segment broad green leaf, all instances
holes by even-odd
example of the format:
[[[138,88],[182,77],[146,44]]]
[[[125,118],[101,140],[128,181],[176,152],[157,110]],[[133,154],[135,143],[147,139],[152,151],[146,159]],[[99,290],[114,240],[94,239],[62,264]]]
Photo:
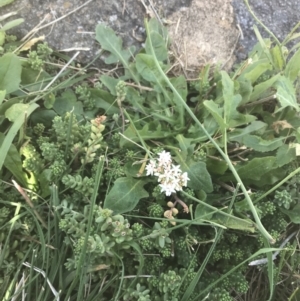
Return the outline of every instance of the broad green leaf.
[[[20,59],[14,54],[12,53],[5,53],[0,59],[0,90],[6,90],[6,93],[10,93],[15,91],[18,90],[20,82],[21,82],[21,74],[22,68]]]
[[[285,65],[285,59],[282,54],[282,50],[280,49],[279,45],[275,45],[270,51],[274,65],[274,66],[277,70],[282,71]]]
[[[61,96],[57,97],[55,102],[53,106],[53,108],[57,113],[59,115],[63,115],[67,112],[71,112],[73,109],[74,114],[77,115],[82,115],[83,113],[83,109],[81,101],[77,101],[77,98],[75,94],[71,89],[68,89],[62,93]]]
[[[204,127],[208,133],[212,136],[214,136],[214,134],[220,130],[219,126],[217,122],[212,115],[210,115],[204,118],[204,124],[203,122]],[[207,136],[199,126],[195,125],[191,125],[188,130],[189,136],[193,137],[195,142],[200,142],[207,141]]]
[[[134,209],[138,203],[140,199],[148,197],[149,196],[148,192],[142,187],[147,183],[141,179],[135,179],[127,177],[123,178],[118,178],[114,183],[114,185],[110,191],[105,199],[104,204],[104,208],[110,209],[114,211],[114,214],[120,214],[128,212]]]
[[[187,156],[189,152],[192,155],[194,148],[195,145],[191,143],[195,140],[193,139],[184,137],[182,134],[178,134],[176,137],[177,142],[178,140],[179,146],[180,148],[182,153]]]
[[[276,155],[277,165],[280,167],[285,165],[295,160],[296,159],[296,155],[295,148],[290,146],[291,145],[284,144],[286,145],[283,145],[277,150]]]
[[[226,227],[230,229],[240,230],[244,231],[248,231],[252,233],[256,232],[256,228],[254,223],[253,222],[253,221],[247,219],[243,219],[233,216],[229,217],[221,214],[219,213],[215,213],[217,214],[214,214],[210,221],[215,222]]]
[[[206,166],[208,171],[213,174],[222,175],[228,170],[228,165],[225,161],[221,159],[217,160],[218,159],[207,158],[206,161]]]
[[[53,120],[57,115],[55,111],[50,109],[51,110],[45,109],[39,109],[32,113],[30,120],[33,126],[39,123],[43,124],[46,128],[50,128],[52,126],[52,122]]]
[[[259,77],[267,71],[270,70],[272,70],[272,66],[270,62],[266,59],[262,59],[256,62],[255,62],[247,68],[245,70],[243,73],[243,77],[246,79],[247,79],[253,84],[256,82]]]
[[[146,123],[143,128],[138,130],[139,135],[144,141],[152,139],[154,140],[173,136],[173,135],[175,135],[170,132],[163,131],[161,127],[161,124],[157,125],[156,126],[154,130],[154,124],[152,124]],[[132,147],[133,143],[130,141],[136,142],[140,142],[140,140],[136,132],[135,128],[131,125],[125,130],[124,135],[126,138],[121,137],[120,142],[120,146],[121,148],[125,146],[126,145],[127,147],[131,145]]]
[[[254,233],[256,230],[254,223],[250,220],[244,219],[239,218],[232,215],[228,216],[224,215],[218,211],[221,211],[217,208],[214,209],[205,205],[201,203],[197,205],[195,212],[195,219],[201,219],[203,216],[203,220],[210,221],[215,223],[226,227],[227,228],[238,230],[248,231],[252,233]]]
[[[276,168],[277,166],[276,161],[276,157],[271,156],[267,156],[269,157],[255,158],[253,159],[242,166],[241,167],[237,167],[236,170],[239,175],[242,179],[247,179],[260,180],[262,176],[271,170]]]
[[[242,99],[240,104],[244,104],[248,102],[250,98],[253,91],[253,88],[250,80],[244,78],[240,78],[234,83],[238,83],[238,93],[241,95]]]
[[[21,79],[22,87],[29,91],[30,92],[34,92],[39,91],[45,88],[53,78],[52,76],[43,70],[34,70],[27,64],[23,64],[22,67]]]
[[[270,140],[265,140],[258,136],[254,135],[247,135],[245,136],[244,136],[241,142],[246,146],[255,150],[255,151],[262,152],[267,152],[272,151],[282,146],[283,144],[283,140],[287,139],[284,137],[282,137]]]
[[[5,42],[6,35],[5,31],[1,30],[0,31],[0,46],[3,46]]]
[[[10,171],[19,184],[25,187],[27,187],[27,178],[23,170],[22,161],[21,162],[21,157],[16,147],[12,144],[11,144],[4,162],[4,166]],[[2,133],[0,133],[0,147],[1,147],[6,136]]]
[[[100,80],[108,89],[111,94],[115,96],[117,95],[116,91],[116,87],[120,80],[120,79],[109,76],[104,74],[100,76]]]
[[[29,104],[28,104],[16,103],[18,104],[13,104],[10,108],[6,110],[5,115],[6,118],[13,122],[24,112],[26,112],[29,107]],[[25,119],[24,120],[25,122]]]
[[[227,126],[223,119],[222,114],[223,116],[223,108],[219,107],[213,100],[205,100],[203,103],[204,105],[214,118],[219,125],[221,129],[222,133],[226,128]]]
[[[291,222],[293,222],[295,224],[300,224],[300,204],[296,204],[292,210],[289,210],[282,208],[279,209],[290,218]]]
[[[229,127],[236,127],[245,124],[249,123],[254,120],[257,118],[254,116],[238,113],[237,108],[240,103],[242,99],[240,95],[238,94],[234,95],[234,83],[233,81],[225,71],[220,72],[222,79],[221,78],[222,84],[222,93],[224,101],[224,123]]]
[[[136,66],[137,70],[142,77],[147,81],[154,84],[154,87],[155,91],[159,92],[163,92],[166,86],[165,80],[163,78],[160,72],[157,68],[155,64],[155,59],[153,56],[145,54],[138,54],[136,57]]]
[[[16,0],[0,0],[0,7],[7,5],[13,2],[14,1]]]
[[[151,39],[152,44],[155,55],[158,61],[163,61],[167,60],[168,56],[168,51],[166,43],[162,36],[159,33],[155,32],[150,32],[150,36],[151,37],[147,37],[145,45],[145,49],[147,54],[151,55],[153,53],[152,52],[149,45],[149,38]]]
[[[45,94],[44,101],[44,105],[46,109],[51,109],[53,106],[55,102],[56,98],[55,99],[55,94],[51,93],[50,93],[46,95]]]
[[[134,46],[126,50],[122,48],[122,39],[116,35],[114,31],[110,28],[102,24],[98,24],[96,28],[96,39],[100,44],[103,49],[111,53],[109,57],[105,61],[106,64],[113,64],[121,62],[124,67],[130,74],[132,78],[137,83],[139,83],[139,79],[138,76],[130,66],[129,60],[133,55],[135,51]]]
[[[24,19],[22,18],[18,18],[20,19],[17,19],[10,21],[3,25],[2,30],[5,31],[6,31],[23,23],[24,21]]]
[[[6,91],[5,90],[1,91],[0,89],[0,108],[1,106],[1,105],[5,97],[6,93]]]
[[[279,111],[280,111],[286,107],[290,106],[293,107],[298,113],[300,110],[299,105],[296,98],[295,90],[291,81],[287,78],[283,76],[275,83],[277,90],[276,96],[281,106],[275,113]]]
[[[89,90],[91,94],[91,98],[95,99],[95,107],[103,109],[105,111],[105,115],[111,115],[120,113],[120,110],[116,102],[116,97],[112,96],[110,93],[105,90],[104,90],[97,88],[91,88]]]
[[[269,79],[261,83],[256,85],[253,90],[253,92],[250,97],[249,101],[251,102],[256,100],[264,93],[273,86],[273,84],[281,77],[280,72]]]
[[[235,128],[232,132],[228,133],[228,137],[229,141],[235,141],[241,143],[242,143],[243,138],[251,133],[262,130],[263,129],[267,127],[267,124],[261,121],[253,121],[251,124],[246,127],[242,128]]]
[[[0,148],[0,170],[1,170],[6,157],[12,143],[16,135],[21,127],[24,123],[25,117],[29,117],[33,111],[37,109],[39,106],[35,103],[31,103],[33,104],[30,104],[27,110],[27,112],[21,112],[19,116],[14,121],[11,127],[7,133],[3,142]]]
[[[287,76],[291,82],[294,82],[297,78],[299,74],[300,68],[300,47],[294,54],[288,62],[284,71],[285,76]]]
[[[255,158],[248,162],[244,164],[236,166],[236,170],[242,180],[249,182],[252,180],[256,181],[260,181],[267,173],[277,168],[278,167],[276,163],[277,163],[276,157],[270,156],[266,156],[268,157]],[[225,176],[220,179],[223,181],[233,180],[235,178],[231,175],[229,176]]]
[[[212,192],[213,191],[213,187],[211,177],[206,168],[206,164],[203,162],[193,162],[192,160],[186,161],[184,157],[182,156],[180,152],[176,152],[177,163],[179,163],[183,172],[187,172],[190,180],[188,181],[187,186],[191,188],[192,189],[197,190],[201,189],[208,193]]]
[[[214,213],[218,211],[220,209],[214,208],[216,209],[212,209],[211,207],[206,206],[202,203],[201,203],[196,206],[196,207],[194,215],[195,215],[195,219],[202,219],[207,220],[207,221],[212,219]]]

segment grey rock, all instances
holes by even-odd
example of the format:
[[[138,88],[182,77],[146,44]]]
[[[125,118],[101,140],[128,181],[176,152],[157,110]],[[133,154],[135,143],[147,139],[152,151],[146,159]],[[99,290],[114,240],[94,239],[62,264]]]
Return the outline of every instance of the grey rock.
[[[244,59],[257,40],[253,30],[254,20],[247,10],[243,0],[133,0],[16,0],[13,4],[0,8],[0,15],[13,11],[18,10],[18,17],[23,17],[26,22],[12,31],[20,38],[26,35],[39,24],[44,28],[34,33],[34,38],[45,34],[45,39],[53,49],[62,51],[89,48],[89,51],[81,50],[78,60],[84,63],[89,63],[101,49],[95,39],[95,28],[97,24],[104,23],[113,28],[119,36],[123,38],[125,47],[133,45],[138,49],[142,47],[145,37],[144,18],[151,3],[155,6],[155,11],[162,20],[168,21],[171,35],[176,46],[173,50],[175,56],[181,60],[178,64],[182,64],[182,69],[197,73],[202,64],[221,62],[230,68],[235,58],[232,51],[236,49],[234,54],[240,59]],[[274,0],[250,0],[250,4],[257,15],[280,39],[284,38],[300,19],[300,1]],[[243,36],[239,43],[238,48],[236,43],[238,34],[236,23],[240,26]],[[95,65],[102,66],[100,59]],[[268,36],[262,29],[263,36]],[[74,51],[69,53],[71,57]]]
[[[292,0],[294,1],[282,0],[249,0],[249,3],[256,16],[270,29],[281,42],[292,29],[300,20],[300,1]],[[243,38],[240,41],[240,46],[238,56],[239,59],[244,59],[255,44],[256,44],[257,40],[256,36],[253,30],[253,25],[257,23],[250,14],[243,0],[233,0],[232,4],[235,12],[237,24],[239,24],[243,34]],[[259,30],[263,37],[267,38],[269,35],[264,29],[258,26]]]

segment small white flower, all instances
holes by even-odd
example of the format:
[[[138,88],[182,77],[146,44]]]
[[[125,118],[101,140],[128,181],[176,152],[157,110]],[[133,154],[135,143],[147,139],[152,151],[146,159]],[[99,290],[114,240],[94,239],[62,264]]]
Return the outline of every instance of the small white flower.
[[[187,172],[182,173],[181,168],[180,170],[180,165],[176,165],[172,164],[172,160],[170,152],[163,151],[157,155],[159,155],[159,160],[150,160],[146,167],[146,175],[157,176],[160,188],[161,188],[161,192],[166,194],[166,196],[170,196],[172,193],[176,193],[176,191],[182,191],[182,187],[187,185],[187,181],[189,180]]]
[[[169,152],[163,151],[160,153],[158,153],[159,157],[159,165],[161,165],[165,166],[171,164],[172,160],[171,155]]]
[[[162,183],[164,184],[159,184],[160,188],[161,186],[161,191],[162,193],[165,192],[166,196],[170,196],[171,194],[176,192],[175,189],[174,185],[169,183]]]
[[[180,177],[181,185],[183,186],[187,186],[187,181],[191,179],[188,178],[188,176],[187,172],[185,172],[181,174]]]
[[[156,162],[154,160],[150,160],[150,161],[146,166],[146,168],[145,168],[147,172],[146,174],[147,176],[150,175],[152,176],[155,172],[156,170]]]

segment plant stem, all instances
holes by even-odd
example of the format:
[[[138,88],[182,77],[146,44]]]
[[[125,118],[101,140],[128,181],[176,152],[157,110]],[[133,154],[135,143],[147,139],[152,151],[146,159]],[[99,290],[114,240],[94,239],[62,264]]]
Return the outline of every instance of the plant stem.
[[[165,74],[156,58],[151,39],[149,38],[149,44],[152,54],[155,59],[154,61],[158,70],[174,94],[181,103],[191,117],[195,122],[202,130],[218,151],[227,163],[230,169],[238,183],[239,183],[247,201],[256,223],[259,230],[262,234],[264,236],[271,242],[269,243],[275,243],[274,239],[263,226],[260,220],[252,201],[240,177],[236,171],[230,159],[222,150],[207,131],[194,114],[173,85],[171,83],[169,79]],[[150,37],[149,29],[148,24],[146,19],[145,24],[148,38]],[[226,140],[225,143],[226,146]]]

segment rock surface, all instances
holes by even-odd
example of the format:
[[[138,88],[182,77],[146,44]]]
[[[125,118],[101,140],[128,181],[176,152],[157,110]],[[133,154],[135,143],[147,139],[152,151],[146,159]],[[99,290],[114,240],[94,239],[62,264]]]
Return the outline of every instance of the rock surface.
[[[300,20],[300,1],[296,0],[249,0],[249,4],[255,14],[276,36],[281,42],[292,29]],[[253,30],[253,25],[257,23],[250,14],[243,0],[233,0],[232,4],[234,8],[237,23],[240,27],[242,31],[242,37],[239,42],[242,47],[238,54],[238,58],[242,59],[246,58],[248,52],[250,51],[257,41],[257,39]],[[258,26],[263,37],[270,37],[262,28]]]
[[[20,37],[24,37],[39,24],[43,28],[34,33],[34,37],[45,34],[45,39],[53,49],[67,51],[70,56],[75,52],[69,52],[70,49],[81,49],[78,60],[84,63],[91,61],[98,52],[100,48],[94,38],[96,25],[103,22],[114,29],[123,39],[125,46],[134,45],[141,49],[145,37],[143,20],[147,13],[158,16],[164,22],[170,24],[169,29],[174,41],[173,51],[177,57],[178,63],[185,70],[197,73],[203,63],[226,63],[228,68],[232,65],[234,58],[233,52],[236,47],[238,32],[236,22],[240,25],[243,36],[237,51],[239,58],[243,60],[256,41],[252,28],[254,22],[242,0],[233,0],[233,9],[230,0],[98,0],[51,0],[16,0],[13,4],[0,8],[0,15],[13,11],[18,9],[18,17],[22,17],[27,21],[13,31]],[[257,15],[279,38],[283,38],[300,19],[300,1],[274,0],[251,0],[250,4]]]

